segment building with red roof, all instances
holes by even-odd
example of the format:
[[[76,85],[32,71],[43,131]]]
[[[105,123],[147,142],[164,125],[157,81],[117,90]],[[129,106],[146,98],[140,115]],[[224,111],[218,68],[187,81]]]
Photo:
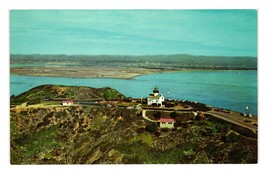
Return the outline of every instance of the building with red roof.
[[[160,118],[159,123],[160,121],[160,128],[174,128],[174,126],[175,120],[171,118]]]

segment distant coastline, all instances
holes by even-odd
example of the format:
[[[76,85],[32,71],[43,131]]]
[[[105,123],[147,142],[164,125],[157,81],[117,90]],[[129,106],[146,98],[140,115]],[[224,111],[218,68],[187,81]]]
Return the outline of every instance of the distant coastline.
[[[96,56],[88,55],[24,55],[10,54],[10,73],[18,75],[35,76],[65,77],[78,78],[108,78],[131,79],[138,76],[154,73],[183,71],[220,70],[257,70],[257,57],[242,57],[196,56],[180,54],[174,55],[125,56],[101,55]]]
[[[127,68],[129,69],[110,67],[15,67],[10,69],[10,73],[16,75],[32,76],[49,77],[57,77],[80,78],[103,78],[126,79],[131,79],[135,77],[149,74],[158,73],[168,72],[191,71],[210,71],[233,70],[258,70],[256,69],[172,69],[174,70],[166,69],[156,69],[134,68]]]

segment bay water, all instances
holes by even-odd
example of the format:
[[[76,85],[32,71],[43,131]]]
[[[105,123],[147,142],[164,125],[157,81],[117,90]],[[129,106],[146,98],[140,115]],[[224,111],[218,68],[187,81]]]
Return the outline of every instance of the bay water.
[[[138,76],[132,79],[122,79],[100,78],[69,78],[45,77],[10,75],[10,95],[17,95],[39,85],[48,84],[52,84],[76,86],[86,86],[98,88],[105,87],[109,87],[114,88],[123,94],[129,97],[139,98],[141,97],[146,98],[152,91],[155,86],[159,87],[160,94],[163,94],[166,98],[187,100],[201,102],[213,106],[241,112],[245,112],[246,105],[249,107],[249,112],[257,116],[257,71],[233,70],[223,70],[221,71],[189,71],[171,72],[157,73],[140,76]]]

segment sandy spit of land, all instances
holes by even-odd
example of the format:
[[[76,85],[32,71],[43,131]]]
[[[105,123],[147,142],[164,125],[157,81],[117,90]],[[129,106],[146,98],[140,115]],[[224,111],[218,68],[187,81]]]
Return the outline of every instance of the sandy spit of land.
[[[34,76],[40,76],[61,77],[82,78],[113,78],[126,79],[130,79],[137,76],[153,73],[157,73],[162,72],[165,70],[155,69],[133,68],[126,68],[106,67],[15,67],[10,69],[10,73],[13,74],[19,75]]]

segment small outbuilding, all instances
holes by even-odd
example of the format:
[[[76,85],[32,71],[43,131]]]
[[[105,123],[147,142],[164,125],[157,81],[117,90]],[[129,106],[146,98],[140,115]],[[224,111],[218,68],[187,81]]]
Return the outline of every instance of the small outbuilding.
[[[175,120],[171,118],[160,118],[159,123],[160,121],[160,128],[174,128],[174,126]]]
[[[72,100],[65,100],[67,101],[62,101],[61,105],[64,106],[69,106],[74,104],[74,101]]]

